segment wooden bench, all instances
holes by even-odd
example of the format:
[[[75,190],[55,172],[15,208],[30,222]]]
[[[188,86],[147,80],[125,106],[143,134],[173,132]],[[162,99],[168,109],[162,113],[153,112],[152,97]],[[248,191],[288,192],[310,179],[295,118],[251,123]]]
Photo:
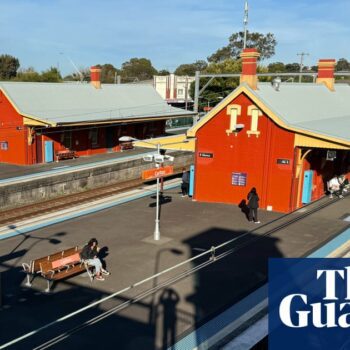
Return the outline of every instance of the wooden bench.
[[[62,150],[57,152],[56,153],[56,161],[58,162],[59,160],[68,159],[74,159],[79,157],[76,153],[75,151],[69,150]]]
[[[47,280],[47,285],[46,292],[50,292],[52,282],[61,280],[83,272],[87,271],[91,281],[92,281],[93,276],[88,265],[80,259],[80,249],[77,247],[73,247],[41,258],[33,260],[28,264],[24,263],[22,264],[24,271],[27,275],[27,280],[26,285],[30,287],[34,278],[40,276]]]
[[[134,147],[133,148],[133,143],[131,142],[121,142],[120,145],[121,152],[122,151],[130,149],[133,149]]]

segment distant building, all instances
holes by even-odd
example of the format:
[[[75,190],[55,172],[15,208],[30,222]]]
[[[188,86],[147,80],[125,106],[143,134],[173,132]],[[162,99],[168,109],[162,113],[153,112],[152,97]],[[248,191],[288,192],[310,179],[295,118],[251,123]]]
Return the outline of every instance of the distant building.
[[[154,80],[153,85],[156,90],[165,101],[169,104],[175,106],[184,108],[187,102],[188,109],[193,109],[193,100],[189,94],[190,88],[191,83],[194,82],[195,78],[190,76],[178,76],[171,74],[167,76],[154,76]]]
[[[91,68],[91,84],[53,83],[0,82],[0,162],[16,164],[31,164],[54,161],[57,152],[74,151],[76,155],[83,156],[120,150],[119,138],[124,135],[130,136],[140,139],[156,137],[164,134],[166,121],[173,118],[177,119],[192,116],[193,113],[169,106],[159,95],[151,85],[131,84],[108,84],[101,86],[100,79],[100,69],[96,67]]]

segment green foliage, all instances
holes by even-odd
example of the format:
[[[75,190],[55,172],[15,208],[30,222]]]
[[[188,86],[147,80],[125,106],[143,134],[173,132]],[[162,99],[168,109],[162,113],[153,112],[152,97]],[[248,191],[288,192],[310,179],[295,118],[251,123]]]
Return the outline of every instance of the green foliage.
[[[16,77],[12,80],[26,82],[50,82],[54,83],[62,81],[62,78],[60,73],[58,69],[54,67],[49,67],[51,68],[47,70],[42,72],[41,74],[35,71],[33,67],[28,67],[30,68],[19,70]]]
[[[274,34],[270,33],[264,34],[256,32],[251,33],[247,30],[247,37],[246,48],[256,48],[260,54],[260,60],[271,58],[275,53],[275,47],[277,43]],[[244,32],[237,32],[230,36],[228,45],[217,50],[215,53],[208,57],[208,61],[217,63],[225,60],[229,58],[237,59],[242,51],[243,50]]]
[[[20,65],[19,60],[11,55],[5,54],[4,55],[0,55],[0,80],[9,80],[15,77],[16,77],[17,71]]]
[[[300,70],[300,64],[298,63],[290,63],[285,65],[285,71],[288,72],[299,72]]]
[[[274,62],[276,63],[271,63],[267,66],[268,72],[273,73],[282,73],[286,71],[286,68],[284,63],[280,62]]]
[[[179,66],[177,68],[174,73],[177,75],[182,76],[194,76],[196,71],[202,71],[207,68],[208,65],[206,61],[202,60],[198,60],[194,63],[190,64],[182,64]]]
[[[39,73],[35,71],[33,67],[30,67],[26,69],[22,69],[18,71],[17,75],[14,79],[15,81],[30,82],[39,82],[41,81],[41,77]]]
[[[58,69],[54,67],[49,67],[51,68],[47,70],[42,72],[41,77],[41,81],[44,82],[60,82],[62,79],[61,75]]]
[[[337,62],[336,67],[336,71],[349,71],[350,69],[350,62],[348,61],[344,58],[340,58]]]
[[[128,80],[139,80],[139,81],[151,79],[157,74],[157,70],[153,67],[151,61],[145,58],[133,58],[128,61],[122,64],[121,73],[122,78]]]
[[[100,65],[101,71],[101,83],[115,83],[116,81],[116,76],[119,75],[120,75],[120,71],[111,64],[105,64],[101,66]]]
[[[162,76],[166,76],[170,74],[171,73],[167,70],[163,69],[163,70],[158,71],[157,75]]]

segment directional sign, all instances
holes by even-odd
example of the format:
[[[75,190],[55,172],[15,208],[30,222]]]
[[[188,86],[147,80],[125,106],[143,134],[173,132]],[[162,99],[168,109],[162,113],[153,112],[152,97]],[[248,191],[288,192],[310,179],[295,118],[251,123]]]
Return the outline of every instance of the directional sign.
[[[174,173],[173,166],[164,166],[166,167],[154,168],[142,171],[142,178],[143,180],[147,180],[151,179],[158,178],[173,174]]]

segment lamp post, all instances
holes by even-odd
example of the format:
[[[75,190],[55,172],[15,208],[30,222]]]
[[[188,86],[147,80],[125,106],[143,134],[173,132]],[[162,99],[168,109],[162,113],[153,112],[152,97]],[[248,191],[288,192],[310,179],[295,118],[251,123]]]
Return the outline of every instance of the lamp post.
[[[123,136],[119,138],[119,141],[124,142],[133,142],[138,141],[143,142],[157,148],[157,152],[156,156],[149,157],[148,159],[156,161],[155,162],[156,169],[160,167],[160,164],[164,162],[164,159],[168,159],[169,161],[173,161],[175,157],[165,156],[160,153],[161,146],[174,145],[174,144],[187,143],[190,141],[186,140],[179,142],[170,143],[162,144],[158,142],[159,143],[153,143],[128,136]],[[159,191],[160,193],[159,185],[160,183],[158,175],[157,178],[156,201],[156,216],[155,221],[154,240],[160,240],[160,228],[159,207]]]

